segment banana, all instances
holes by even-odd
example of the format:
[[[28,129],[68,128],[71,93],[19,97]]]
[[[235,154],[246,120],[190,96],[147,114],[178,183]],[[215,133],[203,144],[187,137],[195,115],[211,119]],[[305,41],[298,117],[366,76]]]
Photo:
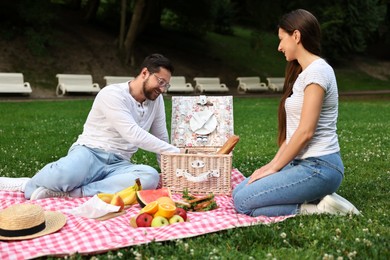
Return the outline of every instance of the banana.
[[[136,191],[143,189],[140,181],[139,178],[137,178],[134,185],[124,189],[125,190],[122,190],[117,193],[123,200],[126,206],[127,205],[131,205],[135,203],[136,201]]]
[[[106,193],[100,193],[96,195],[102,200],[107,203],[110,203],[111,201],[114,196],[114,194]]]

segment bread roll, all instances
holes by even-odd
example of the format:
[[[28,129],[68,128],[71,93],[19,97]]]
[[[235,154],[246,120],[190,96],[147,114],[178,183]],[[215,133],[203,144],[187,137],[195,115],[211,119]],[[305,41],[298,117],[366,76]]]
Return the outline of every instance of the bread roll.
[[[239,140],[239,136],[233,135],[231,136],[230,136],[223,146],[217,152],[217,154],[229,154],[233,149],[238,142]]]

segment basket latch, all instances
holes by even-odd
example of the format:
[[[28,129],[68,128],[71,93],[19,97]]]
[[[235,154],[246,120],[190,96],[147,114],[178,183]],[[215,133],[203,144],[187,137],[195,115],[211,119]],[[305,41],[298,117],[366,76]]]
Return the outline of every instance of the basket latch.
[[[209,178],[214,177],[219,177],[220,175],[220,174],[219,170],[210,170],[206,172],[202,173],[198,176],[194,176],[186,170],[184,169],[177,169],[176,172],[176,176],[179,177],[185,177],[188,181],[195,182],[203,182],[208,180]]]

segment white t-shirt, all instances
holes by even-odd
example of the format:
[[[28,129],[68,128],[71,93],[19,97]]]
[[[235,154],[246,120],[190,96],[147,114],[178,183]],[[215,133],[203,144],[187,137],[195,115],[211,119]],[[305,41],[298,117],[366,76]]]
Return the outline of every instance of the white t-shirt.
[[[129,91],[128,82],[106,86],[98,93],[95,99],[84,126],[83,132],[78,138],[74,145],[84,145],[91,148],[96,148],[104,150],[108,152],[117,154],[125,159],[130,159],[133,154],[140,148],[158,154],[162,152],[180,152],[179,148],[175,147],[168,143],[169,139],[166,124],[164,101],[161,95],[155,101],[147,100],[142,103],[137,102],[130,94]]]
[[[325,155],[340,151],[338,140],[338,137],[336,132],[337,128],[336,124],[338,116],[338,92],[336,78],[332,67],[322,59],[318,59],[313,62],[304,70],[300,73],[293,86],[293,93],[290,97],[286,99],[285,107],[286,111],[286,119],[287,125],[286,142],[288,143],[299,125],[304,96],[304,91],[307,86],[313,83],[317,84],[323,88],[325,92],[323,103],[315,133],[314,135],[305,148],[300,151],[296,158],[300,159]]]

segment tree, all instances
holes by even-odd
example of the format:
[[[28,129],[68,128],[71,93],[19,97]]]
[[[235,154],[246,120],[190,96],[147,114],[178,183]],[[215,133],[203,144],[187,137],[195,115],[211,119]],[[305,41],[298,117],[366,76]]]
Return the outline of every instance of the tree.
[[[322,29],[323,39],[323,47],[324,53],[328,59],[335,61],[340,61],[354,54],[363,53],[367,48],[368,43],[373,34],[377,31],[381,22],[385,19],[386,11],[386,5],[382,4],[377,0],[357,0],[353,1],[336,1],[332,4],[324,4],[318,11]]]

